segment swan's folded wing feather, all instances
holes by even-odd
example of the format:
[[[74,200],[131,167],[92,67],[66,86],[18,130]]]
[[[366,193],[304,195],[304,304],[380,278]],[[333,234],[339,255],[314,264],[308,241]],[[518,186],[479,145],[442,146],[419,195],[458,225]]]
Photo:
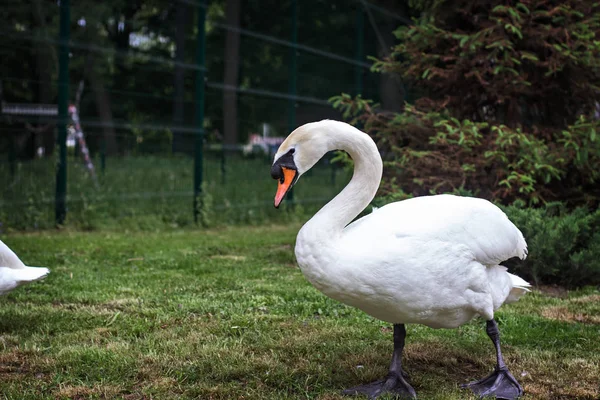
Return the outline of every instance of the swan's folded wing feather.
[[[362,232],[363,237],[382,238],[395,237],[399,238],[413,237],[425,241],[439,241],[464,245],[470,249],[475,260],[485,265],[493,266],[513,257],[525,258],[527,254],[527,245],[521,232],[498,207],[485,200],[446,195],[420,197],[389,204],[349,225],[346,231],[350,234]]]

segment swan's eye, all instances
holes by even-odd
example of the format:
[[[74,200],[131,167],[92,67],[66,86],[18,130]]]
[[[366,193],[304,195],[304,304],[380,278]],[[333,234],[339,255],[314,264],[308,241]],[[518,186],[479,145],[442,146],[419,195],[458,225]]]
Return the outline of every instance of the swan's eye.
[[[291,148],[288,152],[290,154],[294,154],[295,152],[295,148]]]

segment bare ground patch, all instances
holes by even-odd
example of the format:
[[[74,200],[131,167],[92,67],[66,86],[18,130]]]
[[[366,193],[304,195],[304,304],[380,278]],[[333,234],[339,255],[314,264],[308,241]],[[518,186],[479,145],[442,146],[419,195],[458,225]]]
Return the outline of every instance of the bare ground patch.
[[[515,349],[504,347],[505,359],[511,371],[524,388],[527,399],[536,400],[596,400],[600,398],[600,364],[596,361],[579,358],[563,358],[546,355],[522,357]],[[431,341],[407,343],[405,350],[404,365],[417,392],[431,390],[432,381],[436,387],[435,391],[455,391],[460,384],[485,377],[494,367],[495,359],[492,345],[489,350],[489,356],[482,357],[471,354],[467,351],[431,339]],[[344,360],[344,364],[351,364],[354,368],[359,367],[365,371],[361,379],[365,382],[382,377],[388,362],[388,353],[382,352],[386,357],[378,356],[373,350],[362,354],[354,354]],[[468,390],[464,390],[464,399],[475,399]]]
[[[600,382],[598,377],[600,372],[597,365],[583,365],[577,360],[563,360],[562,362],[558,361],[548,361],[541,363],[542,368],[534,369],[537,368],[533,364],[528,366],[530,373],[527,378],[524,386],[526,393],[534,399],[581,400],[597,400],[600,395]],[[572,378],[577,376],[577,380]]]
[[[55,393],[55,397],[59,399],[81,400],[90,398],[111,399],[117,398],[118,395],[122,393],[121,387],[112,385],[83,386],[61,385]]]
[[[568,297],[569,291],[563,287],[556,285],[540,285],[535,288],[544,294],[551,297],[564,299]]]
[[[573,323],[596,324],[600,324],[600,315],[593,315],[583,312],[577,312],[572,310],[566,306],[552,306],[546,308],[542,310],[542,315],[546,318],[566,322]]]
[[[572,303],[581,304],[595,303],[600,304],[600,294],[592,294],[594,295],[589,295],[575,298],[569,301]]]
[[[244,261],[248,258],[245,256],[228,254],[226,255],[214,255],[209,257],[212,259],[230,260],[235,261]]]
[[[25,375],[30,373],[31,368],[27,361],[27,357],[23,355],[17,351],[6,353],[0,354],[0,381],[12,379],[21,375]]]
[[[85,312],[98,315],[112,315],[116,311],[123,311],[129,308],[141,305],[140,302],[137,298],[118,298],[103,303],[93,304],[70,303],[55,302],[51,305],[55,308],[73,311]]]

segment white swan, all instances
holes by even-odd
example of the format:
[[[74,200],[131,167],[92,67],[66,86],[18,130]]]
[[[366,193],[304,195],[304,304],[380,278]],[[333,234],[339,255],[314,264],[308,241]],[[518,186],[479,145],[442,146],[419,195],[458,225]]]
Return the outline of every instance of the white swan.
[[[6,294],[18,286],[22,284],[38,280],[46,277],[49,272],[48,268],[34,267],[26,266],[18,257],[7,245],[0,241],[0,295]]]
[[[365,394],[372,399],[387,392],[416,398],[414,390],[405,379],[401,364],[406,323],[418,323],[434,328],[455,328],[480,315],[488,321],[486,331],[496,346],[497,366],[490,376],[467,385],[478,395],[514,399],[524,392],[504,363],[500,349],[498,328],[493,313],[504,303],[515,301],[531,287],[526,281],[509,273],[499,263],[513,257],[526,258],[527,246],[522,234],[499,208],[486,200],[448,195],[425,196],[389,204],[356,221],[351,222],[374,198],[382,176],[382,161],[375,143],[368,135],[343,122],[326,120],[300,126],[287,137],[276,153],[271,171],[272,178],[280,180],[274,203],[277,208],[285,195],[303,173],[310,169],[327,151],[344,149],[354,160],[354,174],[348,185],[304,225],[298,233],[295,251],[297,261],[305,277],[320,291],[332,298],[360,309],[374,317],[394,324],[394,351],[388,376],[383,380],[346,390],[345,394]]]

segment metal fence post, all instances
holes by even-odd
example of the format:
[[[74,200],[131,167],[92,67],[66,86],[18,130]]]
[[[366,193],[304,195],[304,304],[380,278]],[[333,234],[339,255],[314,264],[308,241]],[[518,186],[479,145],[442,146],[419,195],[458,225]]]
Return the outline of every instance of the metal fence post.
[[[204,118],[205,73],[205,36],[206,2],[198,4],[197,36],[196,41],[197,48],[196,58],[197,56],[196,64],[198,68],[196,75],[196,81],[195,122],[196,127],[195,142],[194,173],[194,196],[193,203],[194,221],[198,223],[199,207],[198,199],[202,191],[203,173],[203,148],[204,130],[203,126]]]
[[[60,25],[59,48],[59,65],[58,88],[58,136],[57,141],[59,156],[56,173],[55,214],[55,220],[57,224],[63,224],[66,217],[67,168],[66,145],[68,114],[69,90],[69,52],[70,30],[70,7],[69,0],[60,0]]]
[[[297,12],[297,0],[291,0],[291,39],[292,45],[290,49],[289,86],[289,92],[290,98],[288,101],[288,134],[292,132],[296,127],[296,105],[297,85],[297,59],[298,53],[297,46],[298,38],[297,21],[298,17]],[[288,200],[293,203],[294,199],[294,192],[292,188],[287,195]]]

